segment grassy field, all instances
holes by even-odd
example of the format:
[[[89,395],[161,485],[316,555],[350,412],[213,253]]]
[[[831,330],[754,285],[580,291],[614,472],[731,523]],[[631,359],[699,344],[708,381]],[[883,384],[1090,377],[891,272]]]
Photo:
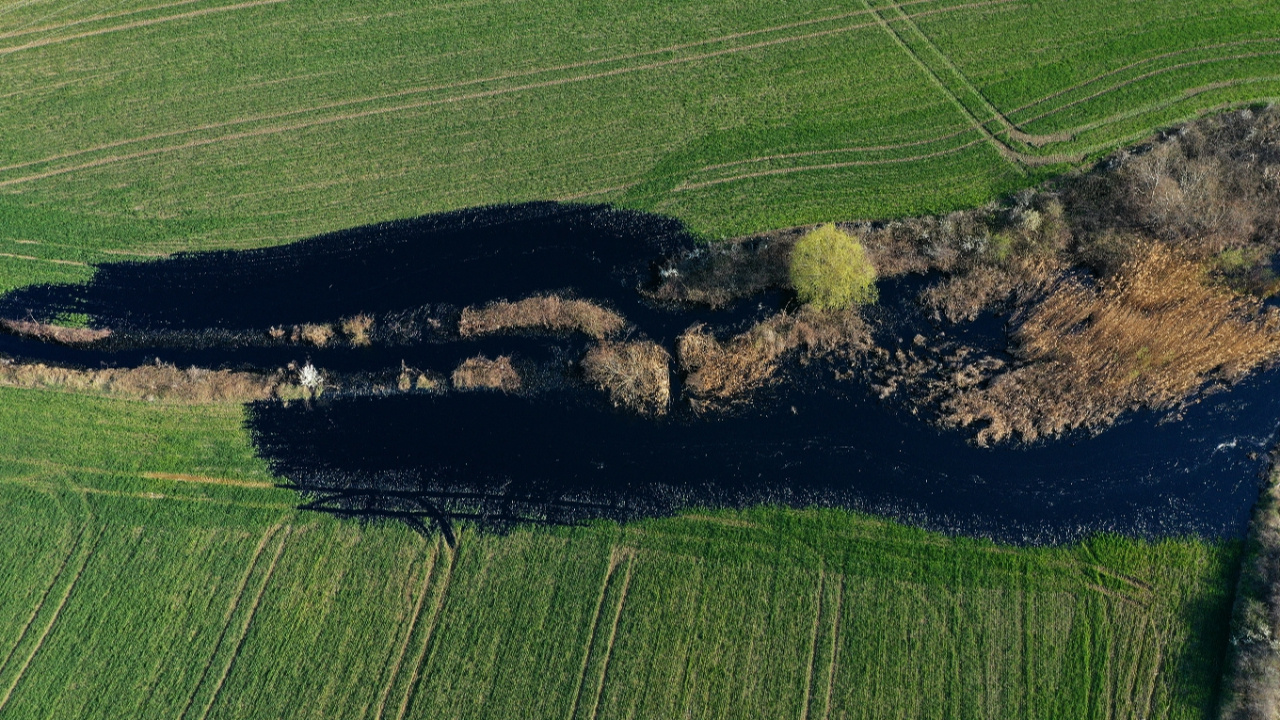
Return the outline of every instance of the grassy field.
[[[620,526],[527,530],[503,538],[462,531],[455,550],[396,525],[365,526],[295,510],[292,492],[276,488],[244,440],[239,407],[185,408],[40,391],[0,389],[0,575],[0,716],[9,717],[267,718],[945,717],[1004,718],[1204,717],[1219,679],[1238,545],[1175,540],[1152,544],[1105,537],[1058,549],[1020,549],[945,537],[842,511],[720,511]]]
[[[941,0],[759,3],[617,2],[320,3],[315,0],[20,0],[0,9],[0,288],[88,277],[92,263],[191,249],[259,246],[365,223],[473,205],[550,198],[608,201],[674,214],[711,237],[819,221],[890,216],[972,205],[1207,109],[1280,96],[1280,14],[1269,0],[1214,2],[1099,0]]]

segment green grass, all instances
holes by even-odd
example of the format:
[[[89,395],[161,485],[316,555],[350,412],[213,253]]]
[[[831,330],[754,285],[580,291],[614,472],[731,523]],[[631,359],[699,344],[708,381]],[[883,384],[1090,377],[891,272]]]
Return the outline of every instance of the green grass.
[[[191,409],[39,391],[0,389],[0,681],[0,713],[7,717],[376,718],[493,717],[801,717],[925,717],[1202,717],[1215,698],[1239,545],[1176,539],[1153,544],[1108,536],[1063,548],[1014,548],[933,534],[845,511],[718,511],[619,526],[523,530],[501,537],[462,530],[456,552],[397,525],[366,526],[295,510],[293,493],[269,486],[263,467],[248,454],[239,407]]]
[[[1001,155],[998,148],[1049,158],[1090,157],[1206,109],[1280,96],[1280,15],[1268,0],[1217,2],[1084,0],[1066,5],[1046,0],[871,2],[707,3],[476,2],[462,6],[382,1],[337,5],[310,0],[246,3],[212,0],[169,5],[138,0],[88,0],[65,6],[38,0],[0,8],[0,136],[19,139],[0,148],[0,287],[87,278],[92,263],[184,250],[259,246],[365,223],[486,203],[577,197],[672,213],[711,237],[828,220],[894,216],[968,206],[1036,181],[1061,166],[1030,167]],[[1067,133],[1040,147],[1009,132],[1012,127],[1031,134]]]

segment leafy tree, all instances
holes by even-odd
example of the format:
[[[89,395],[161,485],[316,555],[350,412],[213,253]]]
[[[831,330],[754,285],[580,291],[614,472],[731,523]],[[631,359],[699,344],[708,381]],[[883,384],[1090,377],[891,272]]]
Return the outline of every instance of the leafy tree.
[[[790,269],[791,281],[801,301],[826,310],[838,310],[857,305],[874,303],[878,296],[876,285],[877,275],[862,246],[854,237],[838,229],[834,224],[829,223],[818,227],[800,239],[793,250]]]

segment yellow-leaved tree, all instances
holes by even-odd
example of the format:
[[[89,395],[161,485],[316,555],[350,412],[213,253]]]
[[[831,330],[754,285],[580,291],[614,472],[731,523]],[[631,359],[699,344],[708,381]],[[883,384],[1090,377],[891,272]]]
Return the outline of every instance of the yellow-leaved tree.
[[[791,281],[801,301],[825,310],[841,310],[857,305],[874,303],[878,296],[876,285],[877,273],[858,240],[829,222],[809,232],[798,241],[793,251],[790,269]]]

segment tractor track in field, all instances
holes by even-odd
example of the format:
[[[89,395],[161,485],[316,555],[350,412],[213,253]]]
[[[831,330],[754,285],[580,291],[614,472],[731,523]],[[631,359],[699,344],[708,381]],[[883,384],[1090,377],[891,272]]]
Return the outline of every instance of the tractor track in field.
[[[396,720],[403,720],[412,702],[415,689],[422,676],[422,671],[428,658],[432,640],[441,618],[448,595],[454,570],[457,564],[460,551],[456,548],[447,552],[449,558],[442,581],[436,595],[429,624],[426,628],[421,646],[413,664],[413,670],[407,682],[404,694],[397,711]]]
[[[760,49],[781,44],[809,40],[874,27],[876,23],[870,22],[827,29],[796,36],[789,36],[693,55],[579,75],[443,98],[432,99],[314,119],[288,125],[267,127],[174,145],[101,158],[87,162],[0,181],[0,188],[110,164],[225,142],[276,134],[403,111],[492,97],[651,70]],[[413,88],[387,94],[343,101],[278,113],[206,124],[195,128],[157,133],[1,167],[0,173],[148,141],[280,119],[424,93],[609,63],[661,54],[804,25],[831,21],[824,18],[751,31],[639,53],[547,68],[542,68],[490,77],[422,88]],[[988,0],[917,13],[914,17],[1022,1],[1018,0]],[[282,2],[286,0],[259,0],[259,2]],[[846,13],[836,18],[853,16]]]
[[[15,676],[2,696],[0,694],[0,710],[3,710],[20,684],[30,666],[43,647],[45,642],[55,626],[80,580],[89,561],[95,552],[103,534],[100,530],[92,530],[85,528],[84,533],[93,532],[93,541],[84,552],[80,559],[74,575],[64,591],[48,622],[23,662],[17,669]],[[43,600],[37,613],[43,608]]]
[[[816,592],[817,599],[810,644],[810,650],[801,702],[801,711],[800,720],[808,720],[818,654],[819,636],[823,611],[823,598],[826,580],[825,570],[820,567]]]
[[[282,3],[289,0],[253,0],[247,2],[226,6],[197,10],[164,17],[136,21],[117,26],[68,35],[36,40],[20,45],[0,48],[0,56],[10,55],[21,51],[93,37],[152,26],[173,21],[193,18],[207,15]]]
[[[839,660],[841,615],[843,608],[843,603],[845,579],[841,573],[836,593],[836,604],[833,619],[831,655],[827,673],[826,692],[826,703],[824,707],[823,720],[829,720],[833,701],[835,679]]]
[[[620,619],[628,595],[629,585],[636,560],[634,552],[627,552],[625,558],[626,566],[617,604],[611,624],[602,662],[599,685],[596,689],[593,700],[589,717],[593,720],[597,718],[600,704],[608,678],[608,672]]]
[[[437,538],[427,559],[423,582],[417,599],[414,605],[410,619],[398,652],[389,672],[387,681],[379,695],[374,715],[374,720],[383,720],[387,700],[397,681],[403,661],[420,618],[425,601],[430,592],[440,553],[440,545],[441,539]]]
[[[180,720],[186,717],[206,679],[229,628],[232,620],[259,560],[261,555],[271,540],[283,525],[281,521],[266,530],[252,554],[223,618],[221,631],[215,641],[203,668],[179,716]]]
[[[605,600],[608,594],[608,588],[614,577],[617,567],[624,561],[629,560],[629,552],[614,545],[610,552],[609,562],[602,583],[590,624],[590,630],[584,648],[582,663],[578,675],[578,680],[567,719],[574,720],[581,702],[581,697],[590,663],[591,653],[598,633]]]
[[[179,1],[148,7],[114,13],[101,14],[66,22],[51,24],[33,28],[28,28],[0,33],[0,39],[4,39],[59,30],[80,25],[161,10],[180,6],[184,6],[207,1],[205,0],[177,0]]]
[[[293,527],[286,525],[283,533],[261,583],[248,610],[234,648],[215,685],[208,700],[199,716],[200,720],[205,720],[216,703],[233,666],[241,653],[251,625],[266,589],[270,582]],[[237,608],[240,597],[235,600]],[[188,710],[184,709],[183,718]]]

